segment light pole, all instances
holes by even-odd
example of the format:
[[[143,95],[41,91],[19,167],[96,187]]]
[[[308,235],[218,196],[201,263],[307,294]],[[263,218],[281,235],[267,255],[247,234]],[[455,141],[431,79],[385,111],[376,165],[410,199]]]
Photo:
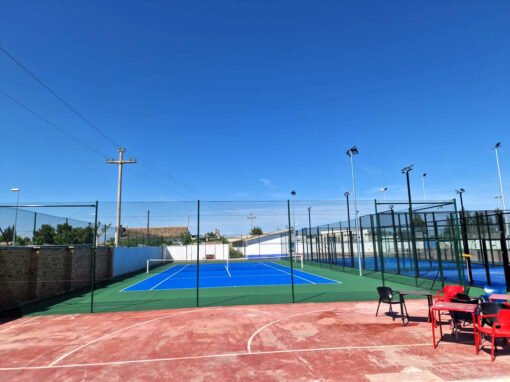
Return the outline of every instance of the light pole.
[[[293,223],[292,231],[293,235],[293,239],[294,243],[293,243],[296,255],[297,253],[297,249],[298,249],[296,241],[296,231],[295,212],[295,197],[296,193],[293,189],[291,192],[292,199],[292,203]]]
[[[17,225],[18,211],[19,203],[20,189],[18,188],[12,188],[11,191],[17,193],[17,198],[15,214],[15,218],[13,230],[13,236],[12,245],[14,246],[16,242],[16,231]]]
[[[360,249],[358,226],[358,217],[357,198],[356,194],[355,181],[354,164],[353,159],[354,155],[360,154],[356,146],[354,146],[345,152],[350,157],[351,167],[352,183],[353,187],[352,190],[354,198],[355,217],[356,243],[358,260],[359,270],[359,275],[361,276],[363,275],[362,271],[362,267]]]
[[[383,193],[383,200],[386,201],[386,192],[388,188],[389,187],[382,187],[384,188],[380,188],[380,191],[384,192]]]
[[[461,206],[461,228],[463,244],[463,250],[464,254],[469,255],[470,253],[468,237],[467,232],[467,224],[464,207],[462,194],[465,192],[465,189],[461,188],[454,191],[458,194],[460,198]],[[473,282],[472,273],[470,256],[466,256],[466,260],[468,272],[468,281],[471,286]]]
[[[498,153],[498,149],[502,146],[500,142],[498,142],[494,147],[494,149],[496,157],[498,174],[499,181],[500,187],[500,191],[503,209],[504,212],[506,210],[506,206],[505,201],[504,192],[501,174],[499,159]]]
[[[253,220],[257,218],[251,213],[250,213],[248,217],[246,218],[250,220],[250,233],[248,234],[252,235],[253,227]]]
[[[308,211],[309,229],[309,233],[310,251],[310,255],[312,261],[313,259],[313,250],[312,241],[311,224],[311,206],[310,205],[307,209]]]
[[[401,170],[402,174],[406,174],[407,190],[408,194],[409,212],[410,230],[411,238],[411,242],[413,254],[415,269],[415,273],[416,283],[419,276],[419,272],[417,256],[417,252],[415,236],[415,230],[413,218],[412,202],[410,186],[410,182],[409,173],[413,168],[412,164],[406,167]]]
[[[460,189],[456,189],[455,192],[459,195],[461,204],[461,210],[464,214],[465,209],[464,211],[463,198],[462,194],[465,192],[465,189],[461,188]]]
[[[422,176],[422,180],[423,196],[425,202],[426,199],[425,182],[425,178],[427,175],[427,173],[423,173]]]

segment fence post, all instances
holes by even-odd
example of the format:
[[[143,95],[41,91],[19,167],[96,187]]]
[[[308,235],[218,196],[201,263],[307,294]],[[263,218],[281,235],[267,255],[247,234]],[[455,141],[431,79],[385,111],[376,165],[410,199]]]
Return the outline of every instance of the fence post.
[[[376,222],[377,238],[379,253],[379,258],[381,262],[381,278],[383,286],[385,285],[384,274],[384,258],[382,240],[381,232],[380,227],[380,218],[379,214],[377,210],[377,200],[374,200],[376,217]]]
[[[395,210],[391,209],[391,214],[393,233],[394,242],[395,256],[397,267],[397,273],[399,276],[401,272],[400,267],[399,252],[398,248],[397,233],[395,222],[395,218],[394,211]],[[401,238],[402,239],[401,229],[401,225],[399,224],[400,239]],[[402,256],[405,258],[405,251]],[[398,215],[399,219],[399,223],[400,223],[400,215]],[[404,261],[404,270],[405,268],[405,260]]]
[[[455,256],[458,270],[459,278],[462,279],[462,283],[465,287],[466,284],[465,279],[465,275],[464,270],[462,265],[462,261],[459,257],[459,250],[460,234],[458,228],[459,224],[458,219],[458,212],[457,207],[456,201],[455,197],[453,200],[455,215],[454,213],[454,217],[456,222],[455,227],[453,227],[453,218],[450,219],[452,228],[452,234],[454,234],[454,238]],[[471,269],[469,256],[468,258],[469,262],[469,269]],[[467,225],[466,228],[467,231]],[[467,235],[466,238],[467,240]]]
[[[95,278],[95,274],[96,250],[96,236],[97,232],[98,212],[98,201],[96,201],[95,206],[95,210],[94,219],[95,219],[93,235],[93,242],[91,248],[91,298],[90,313],[93,313],[94,297]]]
[[[370,214],[370,223],[371,227],[370,229],[372,240],[373,255],[374,261],[374,271],[378,272],[378,261],[376,245],[376,234],[374,226],[374,216]]]
[[[291,284],[292,300],[293,304],[295,301],[294,290],[294,286],[293,265],[293,251],[292,232],[291,223],[290,206],[290,202],[291,201],[287,200],[288,214],[288,223],[289,231],[288,229],[289,241],[289,253],[290,257],[291,273]]]
[[[497,215],[500,234],[501,252],[503,262],[504,272],[506,284],[506,288],[507,292],[510,291],[510,267],[508,251],[506,233],[505,231],[506,227],[505,220],[501,211],[497,213]]]
[[[434,213],[432,213],[434,229],[434,234],[436,241],[436,249],[438,261],[438,265],[441,279],[442,286],[444,289],[444,277],[442,264],[441,251],[440,246],[440,242],[437,224]]]
[[[200,243],[200,200],[198,200],[197,203],[197,254],[196,263],[197,267],[196,276],[197,280],[196,285],[196,306],[199,307],[199,261],[200,255],[199,257]]]
[[[35,212],[34,215],[33,233],[32,243],[35,244],[36,229],[37,221],[37,212]]]

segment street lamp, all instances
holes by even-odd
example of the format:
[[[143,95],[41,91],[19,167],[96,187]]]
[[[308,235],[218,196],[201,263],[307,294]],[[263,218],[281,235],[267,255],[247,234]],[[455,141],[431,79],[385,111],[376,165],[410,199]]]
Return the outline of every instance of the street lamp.
[[[353,160],[354,155],[360,154],[356,146],[354,146],[345,152],[350,158],[351,166],[352,184],[353,186],[352,191],[354,196],[355,218],[356,242],[358,261],[359,269],[359,273],[361,277],[363,274],[362,269],[359,238],[358,227],[358,216],[357,199],[355,183],[354,163]]]
[[[503,209],[504,211],[506,210],[506,206],[505,201],[504,192],[501,174],[499,159],[498,153],[498,149],[502,146],[500,142],[498,142],[494,147],[494,149],[496,157],[498,174],[499,181],[500,187],[500,191]]]
[[[252,235],[253,227],[253,220],[256,219],[256,216],[252,215],[254,214],[250,212],[249,216],[246,218],[250,220],[250,233],[248,234]]]
[[[386,192],[388,188],[389,187],[382,187],[384,188],[380,188],[380,191],[384,192],[383,193],[383,200],[386,201]]]
[[[417,258],[417,252],[415,236],[415,231],[413,217],[412,202],[410,186],[410,181],[409,174],[413,168],[413,164],[401,169],[401,173],[406,175],[407,189],[408,195],[409,213],[411,240],[415,269],[415,274],[416,282],[417,284],[417,279],[419,275],[419,270]]]
[[[293,189],[291,192],[292,198],[292,204],[293,222],[293,226],[292,230],[293,234],[293,239],[295,247],[296,255],[297,253],[296,232],[295,211],[295,197],[296,193]]]
[[[463,187],[455,190],[456,194],[458,194],[460,198],[461,206],[461,214],[460,212],[461,220],[461,228],[463,244],[463,248],[464,254],[470,254],[469,244],[467,232],[467,224],[464,207],[462,194],[466,191]],[[467,268],[468,272],[468,280],[470,285],[472,285],[473,281],[470,257],[466,257]]]
[[[12,188],[11,191],[17,193],[17,198],[15,214],[15,218],[13,230],[13,236],[12,245],[14,246],[16,242],[16,231],[17,225],[18,211],[19,203],[20,189],[18,188]]]
[[[455,192],[459,195],[461,204],[461,210],[464,212],[463,198],[462,195],[465,191],[465,189],[461,188],[460,189],[456,189]]]
[[[427,173],[423,173],[422,176],[422,184],[424,200],[425,202],[426,198],[425,183],[425,178],[427,175]]]

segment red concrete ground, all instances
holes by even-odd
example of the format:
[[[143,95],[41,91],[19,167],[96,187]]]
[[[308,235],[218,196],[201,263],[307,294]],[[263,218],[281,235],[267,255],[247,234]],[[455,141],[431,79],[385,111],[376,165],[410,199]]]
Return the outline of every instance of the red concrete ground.
[[[144,381],[170,380],[177,381],[350,381],[392,381],[403,378],[408,381],[445,381],[475,379],[510,379],[510,351],[507,346],[498,353],[495,363],[491,365],[488,345],[477,357],[471,332],[463,335],[458,343],[447,333],[435,351],[432,346],[431,325],[426,322],[426,300],[408,300],[408,309],[415,318],[404,328],[398,319],[383,315],[375,317],[376,302],[323,303],[283,305],[246,306],[77,315],[26,317],[0,326],[0,381],[125,381],[129,380]],[[444,325],[444,331],[449,334],[449,327]]]

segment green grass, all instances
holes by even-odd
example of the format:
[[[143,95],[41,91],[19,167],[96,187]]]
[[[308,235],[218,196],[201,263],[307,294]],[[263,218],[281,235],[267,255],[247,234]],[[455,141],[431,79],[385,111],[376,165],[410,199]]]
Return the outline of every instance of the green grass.
[[[93,312],[131,311],[157,309],[197,307],[197,291],[193,289],[123,292],[121,290],[148,277],[144,270],[139,273],[98,286],[94,293]],[[294,302],[362,301],[377,300],[378,295],[375,287],[382,286],[381,273],[366,271],[364,277],[359,276],[356,269],[345,268],[334,266],[306,263],[303,270],[321,276],[342,282],[339,284],[294,285]],[[259,286],[223,288],[210,288],[200,289],[198,297],[199,306],[219,306],[292,303],[292,290],[290,284],[280,286]],[[91,309],[91,296],[90,289],[66,294],[30,305],[21,310],[23,314],[36,315],[44,315],[78,313],[89,313]],[[418,286],[415,279],[410,277],[385,274],[385,285],[395,290],[404,289],[427,289],[437,290],[443,288],[439,282],[433,285],[431,280],[418,279]],[[469,293],[476,297],[484,291],[473,287]],[[172,265],[157,267],[152,273],[158,273]]]

